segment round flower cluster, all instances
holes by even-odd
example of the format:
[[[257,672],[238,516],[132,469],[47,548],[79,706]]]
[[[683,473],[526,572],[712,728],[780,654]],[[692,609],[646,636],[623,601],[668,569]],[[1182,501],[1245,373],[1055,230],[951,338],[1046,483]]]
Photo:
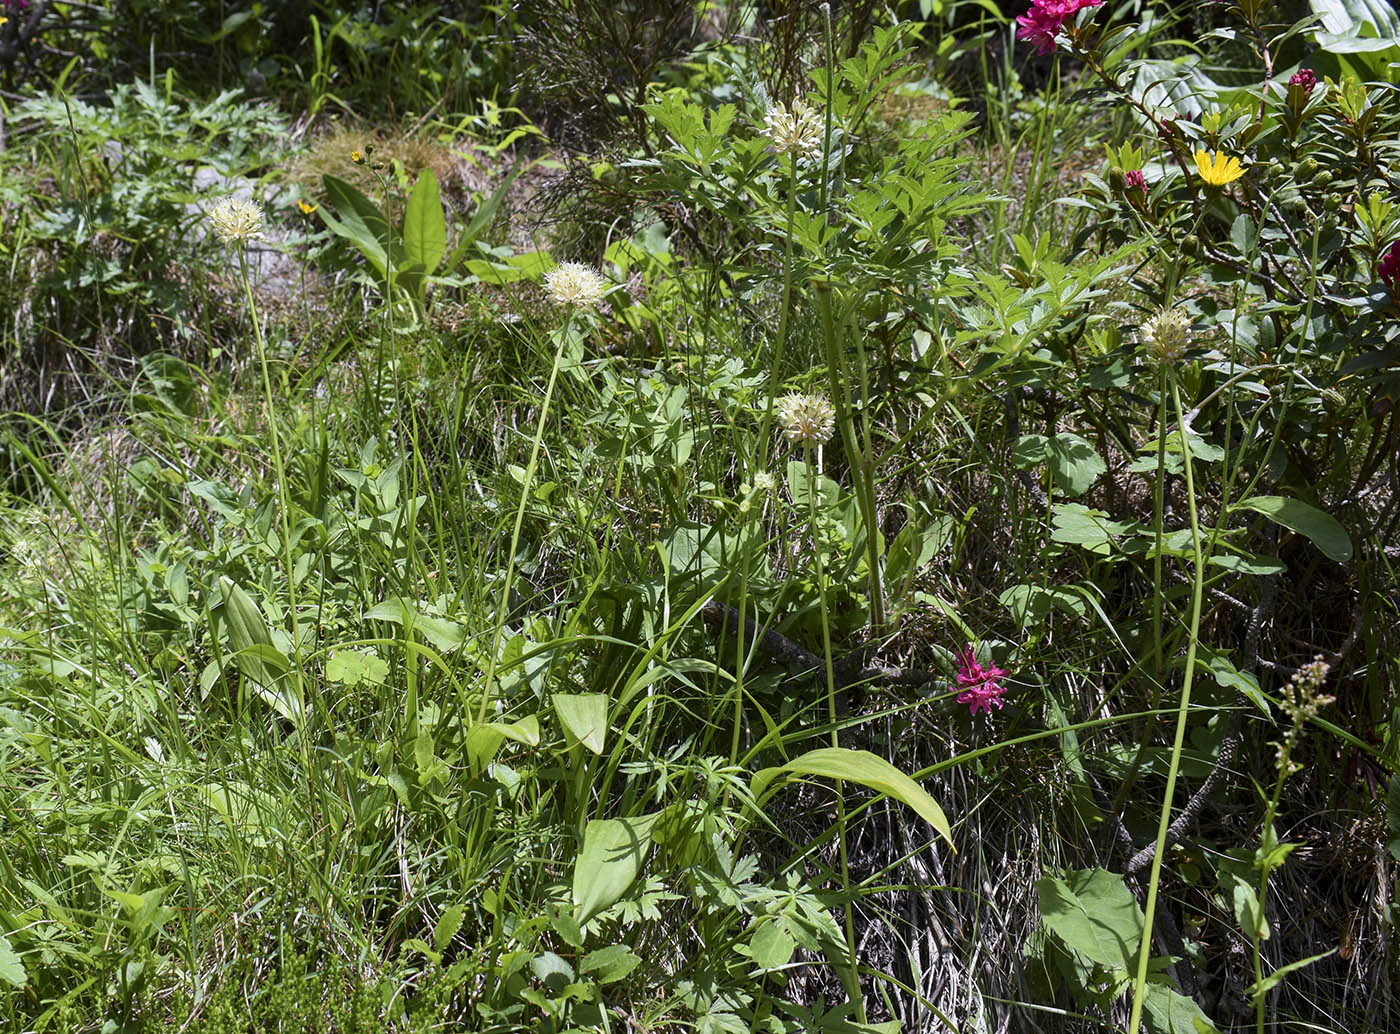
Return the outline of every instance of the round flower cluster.
[[[1055,39],[1065,21],[1073,17],[1079,10],[1101,5],[1102,0],[1033,0],[1029,11],[1016,19],[1018,24],[1017,37],[1035,46],[1038,54],[1045,55],[1055,49]]]
[[[568,262],[560,264],[545,275],[544,282],[549,298],[557,304],[582,308],[593,308],[602,300],[607,290],[607,282],[591,267],[583,263]]]
[[[824,129],[822,120],[817,111],[799,99],[790,110],[781,104],[774,104],[764,117],[764,131],[775,151],[788,154],[798,158],[813,158],[820,155],[823,147]]]
[[[820,445],[829,439],[834,431],[835,411],[831,402],[823,395],[788,394],[778,403],[777,418],[788,441],[810,445]]]
[[[1171,365],[1177,362],[1185,355],[1190,343],[1190,320],[1185,313],[1177,309],[1163,308],[1141,326],[1142,339],[1151,354],[1159,363]]]
[[[978,661],[972,643],[968,645],[958,653],[958,670],[956,674],[956,684],[949,689],[960,691],[956,702],[970,706],[970,716],[975,717],[981,709],[989,715],[993,706],[999,709],[1003,707],[1002,697],[1007,689],[997,681],[1007,673],[993,664],[984,668]]]
[[[777,483],[775,476],[771,473],[766,471],[757,471],[751,479],[751,493],[760,496],[770,495],[776,491]]]
[[[235,197],[226,197],[215,203],[207,212],[210,228],[220,242],[226,245],[242,245],[262,237],[263,212],[260,206],[254,202]]]

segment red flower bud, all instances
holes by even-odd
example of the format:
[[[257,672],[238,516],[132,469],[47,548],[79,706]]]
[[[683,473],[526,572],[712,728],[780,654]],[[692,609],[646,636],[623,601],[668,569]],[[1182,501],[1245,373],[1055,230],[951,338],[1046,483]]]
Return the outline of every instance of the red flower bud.
[[[1381,258],[1378,265],[1378,272],[1381,279],[1388,287],[1393,298],[1400,298],[1400,240],[1394,241]]]

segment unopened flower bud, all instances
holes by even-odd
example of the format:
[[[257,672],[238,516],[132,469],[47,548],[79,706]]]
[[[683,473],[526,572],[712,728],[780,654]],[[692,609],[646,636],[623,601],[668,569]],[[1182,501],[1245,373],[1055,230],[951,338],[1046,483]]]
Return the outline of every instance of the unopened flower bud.
[[[1293,74],[1288,81],[1287,90],[1287,104],[1295,116],[1300,115],[1305,107],[1316,84],[1316,77],[1312,70],[1304,68]]]
[[[1378,273],[1380,278],[1389,289],[1393,298],[1400,299],[1400,239],[1391,244],[1378,263]]]

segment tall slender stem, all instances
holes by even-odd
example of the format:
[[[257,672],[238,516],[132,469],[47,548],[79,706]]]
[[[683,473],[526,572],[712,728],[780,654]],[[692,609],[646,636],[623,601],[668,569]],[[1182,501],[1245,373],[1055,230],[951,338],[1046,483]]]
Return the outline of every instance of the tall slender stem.
[[[1204,562],[1202,539],[1194,490],[1193,467],[1184,412],[1174,370],[1167,373],[1180,439],[1192,537],[1193,559],[1193,579],[1189,635],[1176,728],[1148,886],[1144,926],[1139,954],[1128,1034],[1137,1034],[1142,1014],[1154,916],[1166,839],[1169,827],[1176,780],[1181,758],[1189,712],[1204,591]]]
[[[809,530],[812,541],[815,577],[819,596],[828,717],[832,747],[840,747],[833,655],[830,636],[830,626],[824,555],[818,520],[818,507],[820,464],[819,455],[809,440],[803,447],[808,478]],[[848,991],[856,1005],[860,1023],[866,1022],[866,1012],[860,984],[849,869],[844,792],[844,782],[838,778],[835,782],[838,834],[838,851],[842,894],[844,906],[844,928],[847,944],[849,975]]]
[[[485,722],[497,668],[500,643],[509,610],[510,594],[516,569],[516,558],[524,514],[532,491],[543,437],[564,351],[574,332],[574,320],[572,312],[559,333],[545,390],[540,406],[539,416],[529,458],[522,481],[520,501],[515,515],[505,573],[497,606],[497,618],[493,633],[477,718],[478,725]]]

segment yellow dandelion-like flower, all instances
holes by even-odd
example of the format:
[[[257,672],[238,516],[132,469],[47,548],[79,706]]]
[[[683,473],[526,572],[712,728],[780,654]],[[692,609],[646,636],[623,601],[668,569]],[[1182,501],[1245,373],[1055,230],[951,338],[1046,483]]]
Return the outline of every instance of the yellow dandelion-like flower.
[[[779,401],[777,413],[778,421],[789,441],[809,445],[820,445],[829,439],[834,432],[835,410],[831,402],[823,395],[789,394]]]
[[[544,284],[550,299],[558,304],[583,308],[594,308],[603,298],[607,290],[607,282],[591,267],[583,263],[568,262],[560,264],[545,275]]]
[[[803,101],[797,100],[790,109],[781,104],[774,104],[764,116],[764,131],[775,151],[792,155],[799,158],[815,158],[821,154],[824,135],[823,120],[817,111]]]
[[[1175,364],[1186,354],[1190,343],[1190,318],[1180,309],[1163,308],[1141,326],[1141,337],[1148,350],[1157,361],[1164,364]]]
[[[353,164],[363,164],[365,161],[365,157],[362,151],[356,149],[351,151],[350,158]]]
[[[1197,151],[1194,156],[1199,175],[1206,184],[1215,187],[1224,186],[1244,176],[1245,168],[1237,157],[1218,152],[1208,155],[1203,151]]]
[[[298,200],[298,208],[304,215],[308,215],[312,214],[318,210],[318,205],[311,204],[304,200]]]
[[[224,245],[243,245],[262,237],[263,211],[257,203],[235,197],[226,197],[217,202],[208,210],[207,217],[212,232]]]

